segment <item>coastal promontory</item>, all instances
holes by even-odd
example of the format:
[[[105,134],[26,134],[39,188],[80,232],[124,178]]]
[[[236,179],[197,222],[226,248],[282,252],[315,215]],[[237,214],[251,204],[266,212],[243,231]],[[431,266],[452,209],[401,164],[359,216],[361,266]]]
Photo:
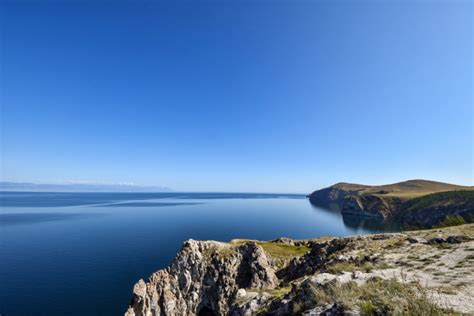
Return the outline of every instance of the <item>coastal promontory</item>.
[[[313,205],[342,212],[343,216],[367,217],[382,221],[395,221],[411,227],[427,228],[474,222],[474,186],[463,186],[425,180],[410,180],[394,184],[374,186],[348,183],[339,183],[329,187],[315,191],[309,195],[309,200]]]

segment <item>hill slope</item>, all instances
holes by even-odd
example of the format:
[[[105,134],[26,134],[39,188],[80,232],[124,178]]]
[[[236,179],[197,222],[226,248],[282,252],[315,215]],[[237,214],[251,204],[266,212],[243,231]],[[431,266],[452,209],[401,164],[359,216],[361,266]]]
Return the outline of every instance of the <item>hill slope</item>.
[[[470,191],[474,189],[472,186],[462,186],[439,182],[423,180],[410,180],[402,182],[388,185],[373,186],[345,183],[339,183],[327,188],[315,191],[309,197],[312,204],[323,207],[340,210],[343,215],[351,215],[372,217],[383,220],[396,218],[400,219],[408,208],[412,208],[412,215],[422,210],[414,210],[414,204],[409,201],[426,196],[443,192]],[[458,204],[461,200],[459,199],[454,199],[455,195],[443,195],[441,200],[432,198],[423,200],[424,209],[423,213],[426,214],[431,209],[436,208],[437,212],[432,212],[433,217],[437,213],[436,220],[431,220],[431,226],[435,222],[439,222],[443,220],[442,216],[449,215],[464,214],[474,212],[470,203]],[[469,200],[473,199],[472,193],[464,196],[464,200]],[[417,216],[410,216],[412,225]],[[444,207],[442,211],[440,209],[441,204],[445,205],[449,204],[449,207]],[[433,203],[430,208],[429,203]]]
[[[404,210],[399,216],[401,221],[410,225],[421,227],[446,226],[466,223],[467,222],[474,222],[474,190],[467,191],[453,191],[441,192],[427,195],[412,199],[406,202]]]

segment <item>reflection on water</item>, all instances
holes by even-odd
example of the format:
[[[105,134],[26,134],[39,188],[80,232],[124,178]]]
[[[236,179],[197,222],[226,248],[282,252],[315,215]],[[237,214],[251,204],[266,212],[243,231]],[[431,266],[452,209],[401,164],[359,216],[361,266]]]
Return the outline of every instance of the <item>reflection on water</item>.
[[[99,213],[63,213],[57,212],[55,213],[0,213],[0,225],[4,226],[7,225],[28,224],[52,221],[65,220],[69,220],[85,218],[105,214]]]
[[[2,192],[0,199],[0,314],[5,315],[37,315],[39,310],[44,315],[112,315],[123,314],[130,299],[134,283],[141,278],[147,278],[155,271],[168,265],[186,239],[226,241],[237,238],[269,240],[284,236],[296,239],[311,238],[321,236],[342,236],[362,233],[386,231],[387,227],[375,225],[364,219],[349,220],[336,211],[322,209],[311,205],[304,195],[207,193],[8,193]]]
[[[243,193],[177,193],[173,192],[155,193],[80,193],[58,192],[0,192],[0,207],[51,207],[74,206],[116,203],[122,201],[140,201],[156,199],[213,199],[272,199],[279,198],[304,199],[304,195],[298,194],[277,194]]]
[[[325,208],[317,206],[310,202],[311,206],[318,212],[324,212],[330,214],[336,218],[340,219],[346,227],[352,229],[356,231],[381,232],[396,232],[401,230],[401,225],[396,222],[390,222],[368,217],[352,215],[353,214],[341,214],[340,207],[336,204],[332,204],[330,208]]]
[[[159,207],[187,205],[189,206],[192,205],[204,204],[202,203],[190,203],[182,202],[184,203],[178,202],[126,202],[124,203],[119,203],[103,204],[95,205],[95,207],[148,207]]]
[[[351,215],[342,215],[343,223],[348,227],[355,229],[361,229],[378,231],[385,232],[395,232],[400,230],[400,224],[393,222],[386,222],[379,220],[367,217],[363,217]]]
[[[338,209],[334,208],[327,208],[318,206],[308,201],[308,203],[315,212],[323,213],[334,218],[335,219],[342,220],[342,215],[340,211]]]

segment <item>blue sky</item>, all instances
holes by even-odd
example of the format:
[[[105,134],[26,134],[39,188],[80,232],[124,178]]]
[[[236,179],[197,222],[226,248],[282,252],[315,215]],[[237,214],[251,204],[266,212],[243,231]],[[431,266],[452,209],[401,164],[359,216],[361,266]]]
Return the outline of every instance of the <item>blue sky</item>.
[[[473,185],[473,3],[469,1],[245,1],[1,1],[2,21],[1,178],[8,181],[126,183],[167,186],[179,191],[223,191],[306,192],[340,181],[379,184],[415,178],[421,178]]]

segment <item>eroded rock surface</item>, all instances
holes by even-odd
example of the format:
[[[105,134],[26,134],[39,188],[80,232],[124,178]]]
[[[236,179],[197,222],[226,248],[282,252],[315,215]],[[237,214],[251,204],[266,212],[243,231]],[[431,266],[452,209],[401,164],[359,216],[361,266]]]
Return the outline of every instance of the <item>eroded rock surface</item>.
[[[141,280],[135,285],[132,305],[126,315],[194,315],[203,310],[212,311],[217,315],[227,314],[230,309],[229,303],[237,298],[239,289],[250,288],[262,288],[271,289],[276,287],[278,283],[274,268],[270,266],[265,252],[262,247],[253,242],[246,243],[235,247],[229,244],[212,241],[199,241],[189,240],[183,244],[182,248],[169,268],[157,272],[152,275],[148,283]]]
[[[151,315],[286,315],[294,314],[313,315],[356,315],[370,311],[389,314],[421,306],[431,314],[437,311],[456,311],[464,313],[474,313],[474,255],[474,225],[465,225],[451,228],[394,234],[383,234],[337,238],[327,238],[299,241],[283,238],[268,242],[237,240],[227,243],[189,240],[183,244],[182,248],[170,266],[153,274],[147,282],[140,280],[134,287],[132,300],[126,316]],[[382,296],[385,288],[401,293],[387,298],[395,302],[382,305],[372,300],[371,291],[375,291],[374,297]],[[412,288],[416,283],[419,288]],[[417,301],[410,301],[415,297]]]

